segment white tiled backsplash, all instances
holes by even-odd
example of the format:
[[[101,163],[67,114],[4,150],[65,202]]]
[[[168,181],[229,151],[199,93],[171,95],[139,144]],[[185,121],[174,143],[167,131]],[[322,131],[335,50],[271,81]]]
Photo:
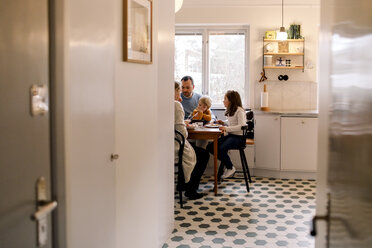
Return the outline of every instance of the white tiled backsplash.
[[[315,82],[299,82],[291,81],[287,82],[279,81],[264,81],[266,82],[256,84],[255,93],[255,104],[256,108],[260,109],[260,101],[261,93],[263,90],[263,85],[266,84],[269,96],[269,108],[272,110],[317,110],[318,94],[318,84]]]

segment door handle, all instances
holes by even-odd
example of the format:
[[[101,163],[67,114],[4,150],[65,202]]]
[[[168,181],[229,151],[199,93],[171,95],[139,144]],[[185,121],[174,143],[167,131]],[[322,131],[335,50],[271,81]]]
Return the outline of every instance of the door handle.
[[[48,190],[46,179],[43,177],[39,177],[36,183],[36,203],[37,211],[31,215],[31,219],[36,221],[37,225],[37,246],[40,247],[44,246],[47,242],[48,236],[48,224],[47,217],[58,205],[56,201],[47,201],[47,188]]]
[[[311,233],[310,231],[311,236],[315,236],[317,235],[316,222],[319,220],[324,220],[328,222],[329,220],[329,215],[327,214],[328,215],[319,216],[317,215],[313,217],[312,222],[312,228]]]
[[[312,222],[312,229],[310,233],[311,236],[316,236],[317,234],[316,222],[319,220],[323,220],[327,222],[327,226],[326,241],[326,247],[328,248],[329,246],[329,240],[330,222],[330,210],[331,206],[330,199],[330,193],[328,193],[327,196],[327,206],[326,215],[320,215],[322,216],[317,215],[313,217]]]
[[[31,217],[32,221],[33,220],[39,221],[45,218],[49,214],[57,207],[58,203],[55,201],[51,201],[53,202],[48,202],[44,205],[39,207],[38,211],[34,213]]]

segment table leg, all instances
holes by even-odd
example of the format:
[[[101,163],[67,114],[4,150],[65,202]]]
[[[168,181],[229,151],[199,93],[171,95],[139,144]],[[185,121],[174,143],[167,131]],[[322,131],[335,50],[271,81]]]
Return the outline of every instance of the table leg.
[[[215,195],[217,195],[218,181],[217,183],[218,171],[217,165],[218,159],[218,154],[217,156],[218,148],[217,150],[218,146],[218,139],[216,136],[214,139],[214,191]]]

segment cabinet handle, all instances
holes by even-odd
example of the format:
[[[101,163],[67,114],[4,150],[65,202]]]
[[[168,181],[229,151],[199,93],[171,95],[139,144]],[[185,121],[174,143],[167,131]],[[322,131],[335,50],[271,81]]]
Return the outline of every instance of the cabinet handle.
[[[302,124],[305,124],[305,121],[301,121]]]
[[[275,119],[274,117],[274,120],[278,120],[277,116]]]

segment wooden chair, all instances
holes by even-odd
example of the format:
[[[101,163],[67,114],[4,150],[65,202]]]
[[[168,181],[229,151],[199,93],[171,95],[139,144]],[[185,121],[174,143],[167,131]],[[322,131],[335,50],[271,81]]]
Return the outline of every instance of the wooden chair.
[[[182,193],[185,187],[185,182],[183,170],[182,161],[183,154],[185,142],[185,139],[181,132],[175,130],[175,141],[179,143],[180,147],[178,153],[178,160],[175,166],[177,169],[176,173],[177,175],[177,181],[176,190],[178,191],[180,200],[180,207],[183,208]]]

